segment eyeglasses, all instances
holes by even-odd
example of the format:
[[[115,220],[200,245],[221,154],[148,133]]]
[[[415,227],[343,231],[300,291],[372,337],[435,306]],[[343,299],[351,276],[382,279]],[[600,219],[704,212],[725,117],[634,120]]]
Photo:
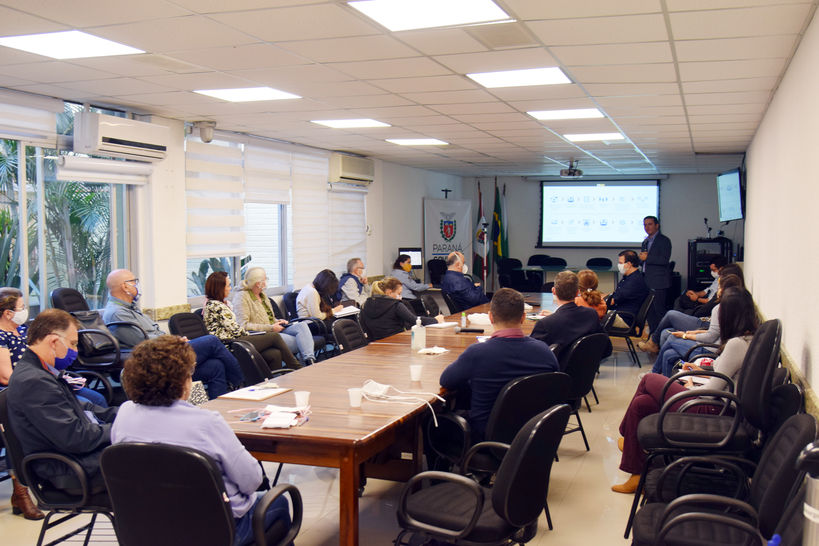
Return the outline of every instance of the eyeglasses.
[[[139,282],[139,278],[135,278],[131,279],[123,281],[124,283],[128,283],[136,285],[138,285],[140,281]]]
[[[51,332],[58,337],[65,341],[67,346],[72,348],[75,350],[79,349],[78,348],[78,339],[74,340],[70,340],[65,336],[61,334],[55,332]]]

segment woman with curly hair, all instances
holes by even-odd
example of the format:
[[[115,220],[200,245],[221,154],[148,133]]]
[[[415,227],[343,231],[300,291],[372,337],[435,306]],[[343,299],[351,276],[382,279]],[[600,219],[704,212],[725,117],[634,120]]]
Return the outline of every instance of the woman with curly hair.
[[[253,544],[252,514],[258,499],[256,491],[262,481],[263,475],[260,465],[241,444],[230,427],[218,413],[198,408],[186,401],[190,393],[196,356],[190,345],[177,336],[164,335],[139,344],[125,363],[122,375],[122,384],[130,399],[121,406],[111,429],[111,443],[140,442],[162,443],[193,448],[207,453],[220,469],[235,521],[235,545]],[[265,515],[265,530],[274,525],[290,526],[288,502],[283,496],[272,503]]]

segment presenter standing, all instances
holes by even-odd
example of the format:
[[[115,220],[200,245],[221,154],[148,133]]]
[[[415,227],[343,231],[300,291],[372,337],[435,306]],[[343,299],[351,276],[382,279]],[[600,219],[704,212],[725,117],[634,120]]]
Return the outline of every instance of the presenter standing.
[[[650,328],[653,333],[666,311],[666,301],[667,291],[671,283],[671,275],[669,264],[672,246],[670,239],[661,233],[658,219],[654,216],[645,216],[643,223],[647,236],[642,243],[639,257],[641,262],[646,284],[654,295],[653,305],[648,314],[647,319]]]

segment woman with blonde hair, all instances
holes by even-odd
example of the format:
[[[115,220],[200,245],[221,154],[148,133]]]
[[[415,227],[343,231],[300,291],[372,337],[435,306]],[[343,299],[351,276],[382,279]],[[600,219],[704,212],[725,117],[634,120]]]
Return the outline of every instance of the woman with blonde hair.
[[[403,286],[402,282],[394,277],[387,277],[379,281],[379,288],[384,294],[372,296],[366,300],[361,312],[361,317],[374,340],[384,338],[412,327],[420,317],[422,325],[432,324],[438,322],[443,322],[443,314],[435,317],[418,316],[411,310],[410,306],[401,301]]]
[[[601,320],[606,313],[607,306],[601,293],[597,290],[598,286],[598,276],[593,270],[585,269],[578,272],[578,282],[579,294],[575,299],[575,304],[579,306],[594,308]]]

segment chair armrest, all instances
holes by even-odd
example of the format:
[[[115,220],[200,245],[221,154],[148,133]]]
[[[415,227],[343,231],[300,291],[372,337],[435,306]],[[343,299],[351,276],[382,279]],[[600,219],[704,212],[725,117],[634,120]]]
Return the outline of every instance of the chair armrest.
[[[678,373],[670,377],[664,385],[661,394],[660,400],[665,400],[668,389],[677,381],[682,378],[690,376],[703,376],[716,377],[726,381],[728,388],[728,392],[734,393],[734,383],[730,378],[723,374],[710,370],[686,370]]]
[[[739,459],[734,457],[704,456],[688,456],[674,461],[663,469],[658,480],[656,488],[658,493],[664,491],[666,479],[676,479],[675,492],[675,499],[683,496],[680,491],[684,480],[688,472],[694,469],[706,466],[710,468],[719,467],[732,473],[738,478],[738,482],[747,481],[749,474],[742,469],[738,463]],[[732,496],[738,499],[742,488],[739,484],[737,489]],[[677,469],[679,469],[679,474],[674,475]]]
[[[295,485],[289,484],[283,484],[275,487],[266,492],[256,505],[252,517],[252,521],[255,544],[260,545],[266,545],[265,529],[264,525],[265,515],[271,504],[285,493],[289,494],[293,511],[290,528],[284,538],[277,542],[275,546],[283,546],[291,544],[298,534],[302,523],[303,515],[303,507],[302,498],[299,491]]]
[[[279,369],[273,370],[269,373],[271,373],[271,377],[278,377],[278,376],[287,374],[292,372],[296,370],[289,368],[281,368]]]
[[[470,462],[475,453],[484,449],[496,449],[506,451],[510,448],[510,444],[493,441],[484,441],[474,445],[469,449],[464,457],[462,465],[462,474],[466,474],[468,470]]]
[[[96,372],[87,370],[77,371],[71,373],[74,375],[78,375],[87,379],[86,386],[91,382],[88,380],[97,380],[104,386],[104,396],[107,402],[110,404],[113,398],[113,388],[109,380],[104,376]]]
[[[317,317],[301,317],[299,318],[289,319],[287,323],[307,322],[313,335],[319,335],[323,336],[327,334],[328,330],[325,322]]]
[[[676,499],[667,505],[659,522],[660,533],[658,537],[659,543],[664,543],[663,538],[676,526],[688,521],[697,520],[703,520],[718,521],[714,518],[726,518],[720,521],[733,526],[739,529],[749,531],[754,535],[758,535],[758,515],[756,511],[750,504],[733,498],[707,494],[690,494]],[[753,521],[753,526],[745,522],[720,514],[700,512],[704,505],[723,510],[732,510],[740,513]],[[674,512],[689,509],[693,511],[674,516]]]
[[[620,311],[613,309],[607,313],[607,318],[606,322],[604,325],[604,329],[606,333],[625,334],[631,332],[634,328],[634,323],[636,316],[632,313],[624,311]],[[631,321],[632,324],[626,328],[618,327],[614,327],[612,323],[618,315],[627,323]],[[612,314],[608,317],[608,313]]]
[[[414,476],[408,481],[402,492],[398,507],[398,513],[399,521],[403,520],[409,525],[421,530],[431,532],[454,539],[459,539],[468,535],[474,528],[483,510],[484,496],[480,485],[465,476],[445,472],[433,471],[425,471]],[[475,507],[468,523],[463,529],[450,529],[439,527],[417,520],[407,513],[407,501],[415,486],[426,479],[445,481],[462,486],[475,496]]]
[[[113,321],[115,322],[106,323],[106,326],[109,327],[113,326],[116,327],[129,327],[138,331],[142,335],[144,339],[148,340],[148,336],[144,329],[143,329],[138,325],[130,322],[120,321]]]
[[[757,528],[743,521],[721,514],[698,512],[691,512],[679,515],[673,518],[663,525],[658,534],[656,544],[666,544],[665,537],[676,527],[690,522],[699,521],[706,521],[732,527],[748,534],[755,542],[761,546],[766,546],[770,543],[762,536]]]
[[[40,452],[28,455],[24,457],[21,464],[22,468],[22,475],[27,485],[31,486],[32,491],[36,491],[35,495],[42,498],[41,494],[36,486],[41,480],[32,467],[34,463],[48,460],[57,461],[65,464],[74,475],[78,481],[82,493],[75,496],[75,500],[69,502],[55,503],[48,499],[47,504],[54,508],[71,508],[88,504],[90,492],[86,473],[80,464],[74,459],[68,456],[57,453],[49,452]],[[61,489],[61,493],[67,495],[69,494]]]
[[[705,389],[696,389],[678,393],[665,402],[660,412],[657,424],[658,435],[668,444],[675,447],[708,448],[722,448],[726,446],[736,433],[742,420],[741,410],[738,397],[732,393],[717,390]],[[711,396],[725,400],[734,402],[735,406],[735,412],[732,422],[731,427],[725,436],[719,441],[715,443],[693,442],[681,441],[669,439],[664,433],[663,426],[666,416],[672,406],[681,400],[702,396]],[[723,413],[729,405],[724,402]]]
[[[692,352],[697,349],[706,347],[717,348],[719,347],[719,344],[709,343],[698,343],[690,348],[685,354],[682,359],[688,363],[692,353]],[[702,356],[701,354],[696,356]]]

